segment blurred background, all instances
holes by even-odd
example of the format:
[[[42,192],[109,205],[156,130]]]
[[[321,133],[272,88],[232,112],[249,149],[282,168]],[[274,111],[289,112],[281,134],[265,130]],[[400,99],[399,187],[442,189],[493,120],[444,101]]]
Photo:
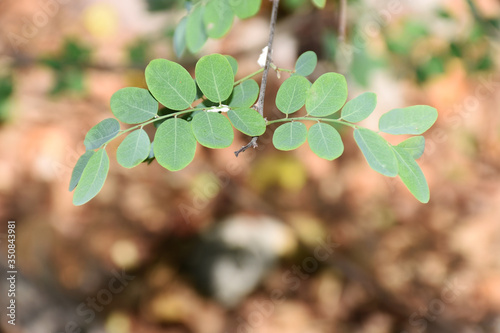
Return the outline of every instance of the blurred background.
[[[149,61],[157,57],[178,61],[192,72],[199,56],[215,52],[234,56],[239,61],[238,79],[258,69],[257,58],[267,42],[271,3],[264,0],[259,14],[249,19],[236,21],[224,39],[209,40],[200,53],[176,58],[172,45],[173,29],[186,13],[184,0],[3,0],[0,4],[0,228],[2,270],[6,271],[7,220],[17,220],[17,326],[6,324],[6,278],[2,278],[1,330],[8,332],[52,333],[71,332],[113,333],[326,332],[427,332],[500,333],[500,14],[500,0],[346,1],[345,34],[339,27],[339,2],[328,0],[324,10],[318,10],[307,0],[281,0],[273,61],[282,68],[293,68],[297,56],[308,49],[317,52],[320,62],[311,80],[329,70],[347,75],[350,98],[368,90],[379,94],[376,112],[362,124],[376,130],[379,115],[393,108],[425,103],[438,109],[440,119],[426,135],[426,152],[419,161],[431,188],[431,200],[425,206],[414,199],[399,179],[388,179],[370,169],[356,146],[350,130],[341,129],[346,148],[343,156],[332,162],[319,159],[305,145],[293,152],[278,152],[272,147],[270,129],[259,140],[259,146],[236,157],[232,153],[249,140],[237,135],[233,147],[219,151],[198,147],[194,163],[178,173],[167,172],[155,162],[127,170],[117,164],[114,156],[119,142],[110,143],[111,170],[101,193],[86,205],[74,208],[68,187],[72,169],[84,149],[84,134],[99,121],[112,116],[108,101],[115,91],[126,86],[145,87],[143,71]],[[279,79],[271,70],[265,111],[269,120],[277,117],[273,96],[286,75]],[[403,138],[387,136],[395,144]]]

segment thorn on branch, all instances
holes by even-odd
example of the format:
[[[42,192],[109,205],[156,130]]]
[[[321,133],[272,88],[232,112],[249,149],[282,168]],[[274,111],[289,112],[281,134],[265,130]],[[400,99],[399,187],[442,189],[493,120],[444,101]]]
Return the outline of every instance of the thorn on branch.
[[[239,150],[234,152],[234,153],[237,158],[239,154],[245,151],[249,148],[251,147],[253,148],[257,148],[258,146],[257,141],[258,137],[252,137],[251,141],[246,145],[241,147]]]

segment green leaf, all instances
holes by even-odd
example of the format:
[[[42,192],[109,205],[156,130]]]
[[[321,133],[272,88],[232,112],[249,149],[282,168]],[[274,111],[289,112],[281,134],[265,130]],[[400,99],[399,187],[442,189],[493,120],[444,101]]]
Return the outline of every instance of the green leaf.
[[[401,179],[408,189],[414,195],[416,199],[423,203],[427,203],[430,198],[430,193],[428,185],[424,175],[421,169],[412,156],[403,148],[397,146],[393,148],[399,167],[399,175]]]
[[[153,144],[154,144],[154,155],[161,166],[171,171],[177,171],[184,168],[193,160],[196,149],[196,140],[188,122],[179,118],[170,118],[160,125],[156,132]]]
[[[313,73],[314,69],[316,68],[317,62],[317,56],[315,52],[313,51],[307,51],[300,55],[296,62],[295,67],[295,74],[303,76],[307,76]]]
[[[303,123],[299,122],[288,122],[278,127],[275,131],[273,137],[273,144],[275,148],[280,150],[287,151],[295,149],[302,145],[306,141],[307,137],[307,128]]]
[[[237,109],[228,111],[227,114],[234,127],[243,133],[250,136],[259,136],[263,134],[266,129],[266,124],[265,120],[256,110],[249,108],[239,108]]]
[[[240,84],[234,87],[232,94],[230,98],[229,106],[236,108],[248,108],[254,105],[258,97],[259,93],[259,86],[255,80],[250,79],[244,81]]]
[[[198,52],[202,48],[205,43],[207,39],[207,35],[204,24],[203,20],[205,7],[200,4],[196,4],[192,9],[188,16],[186,26],[186,44],[189,51],[194,54]]]
[[[173,41],[174,49],[175,53],[178,58],[181,58],[185,51],[186,47],[186,38],[187,20],[187,16],[182,18],[175,29],[174,34]]]
[[[280,87],[277,93],[276,98],[276,105],[279,110],[285,114],[289,114],[293,113],[297,111],[305,104],[308,91],[311,85],[309,81],[305,77],[301,76],[292,76],[284,81]]]
[[[111,140],[119,133],[120,129],[120,124],[116,119],[112,118],[107,118],[102,121],[90,129],[86,135],[84,140],[84,144],[87,150],[91,150],[96,149],[100,147],[104,144]]]
[[[310,89],[306,101],[306,109],[309,115],[317,117],[322,117],[330,115],[339,110],[344,104],[347,98],[347,84],[344,76],[336,73],[325,73],[318,78],[313,84]]]
[[[365,158],[372,169],[386,176],[393,177],[398,174],[398,163],[392,148],[385,139],[375,132],[364,128],[358,128],[354,130],[354,139],[361,150]]]
[[[237,17],[241,19],[245,19],[253,16],[257,14],[260,8],[261,4],[261,0],[230,0],[230,5]]]
[[[103,186],[109,170],[109,159],[105,149],[101,149],[94,153],[90,158],[81,176],[81,178],[75,190],[73,197],[73,204],[77,206],[85,204],[87,202],[97,195]]]
[[[203,16],[203,20],[208,37],[215,38],[220,38],[224,36],[230,29],[232,25],[234,16],[231,8],[229,4],[229,0],[211,0],[206,4]]]
[[[238,69],[238,65],[237,60],[233,57],[228,55],[224,55],[225,58],[227,59],[231,66],[234,76],[236,76]]]
[[[342,119],[352,123],[359,122],[367,118],[374,110],[377,104],[377,97],[375,93],[367,92],[362,94],[347,102],[343,108],[341,114]]]
[[[90,150],[88,150],[79,158],[72,172],[69,188],[70,193],[77,185],[86,166],[88,162],[95,152],[96,151]]]
[[[436,109],[432,107],[424,105],[417,105],[403,108],[394,109],[382,115],[379,121],[379,129],[385,133],[394,134],[413,134],[417,135],[423,133],[431,127],[435,122],[437,120],[438,114]]]
[[[148,156],[150,152],[150,141],[148,135],[143,129],[139,129],[134,131],[127,136],[118,147],[116,156],[119,164],[126,168],[131,168],[136,166],[145,160]]]
[[[308,135],[308,141],[310,149],[319,157],[328,160],[333,160],[341,156],[344,150],[344,146],[340,134],[333,127],[327,124],[321,123],[317,123],[309,128]]]
[[[214,112],[200,112],[194,116],[192,122],[191,120],[192,129],[197,141],[202,145],[209,148],[225,148],[231,145],[234,137],[233,129],[228,119],[220,113]]]
[[[145,75],[147,85],[153,96],[162,104],[166,107],[173,110],[183,110],[189,108],[196,94],[196,85],[189,72],[180,65],[174,62],[164,59],[155,59],[150,62],[146,68]]]
[[[312,0],[312,2],[316,7],[321,9],[325,7],[326,1],[327,0]]]
[[[214,54],[210,55],[204,56],[197,62],[195,69],[195,74],[198,86],[207,98],[212,101],[220,103],[228,98],[233,90],[234,78],[232,67],[227,59],[223,56],[219,54]]]
[[[425,138],[422,136],[416,136],[407,139],[398,144],[397,147],[403,149],[407,152],[415,159],[417,159],[421,157],[425,149]]]
[[[111,109],[116,118],[117,118],[124,123],[131,124],[135,124],[143,122],[153,118],[153,117],[157,115],[158,107],[158,103],[148,90],[134,87],[126,87],[128,88],[123,88],[114,93],[110,101]]]

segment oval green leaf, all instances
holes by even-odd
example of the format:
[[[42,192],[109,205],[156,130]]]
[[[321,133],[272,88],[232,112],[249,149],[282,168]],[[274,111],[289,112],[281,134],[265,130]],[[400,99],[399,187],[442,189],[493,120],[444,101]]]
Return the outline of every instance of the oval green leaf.
[[[223,56],[219,54],[213,54],[211,55],[203,56],[197,63],[195,69],[196,82],[203,93],[210,101],[220,103],[225,100],[228,99],[233,89],[234,81],[234,76],[232,68],[228,60]]]
[[[237,17],[241,19],[245,19],[253,16],[257,14],[260,8],[261,4],[261,0],[230,0],[230,5]]]
[[[153,118],[153,117],[157,115],[158,107],[158,103],[148,90],[134,87],[127,87],[119,90],[112,95],[110,102],[111,109],[116,118],[124,123],[131,124],[135,124],[143,122]]]
[[[97,195],[103,186],[109,170],[109,159],[105,149],[101,149],[94,153],[90,158],[81,176],[81,178],[76,187],[73,197],[73,204],[77,206],[85,204],[87,202]]]
[[[200,112],[194,116],[191,122],[193,132],[197,141],[202,145],[209,148],[225,148],[231,145],[234,137],[234,133],[231,124],[227,118],[221,114],[216,112]]]
[[[177,63],[164,59],[155,59],[150,62],[146,68],[145,73],[145,78],[149,89],[154,97],[162,104],[166,107],[175,110],[183,110],[189,108],[196,94],[196,84],[187,70]]]
[[[287,151],[295,149],[302,145],[306,141],[307,137],[307,128],[303,123],[299,122],[288,122],[278,127],[275,131],[273,135],[273,144],[275,148],[280,150]]]
[[[88,150],[79,158],[72,172],[72,175],[70,180],[69,191],[71,192],[77,185],[86,166],[92,155],[96,152],[92,150]]]
[[[286,114],[290,114],[295,112],[299,110],[305,103],[308,91],[311,85],[309,81],[305,77],[301,76],[292,76],[284,81],[280,87],[277,93],[276,98],[276,105],[278,109],[282,112]]]
[[[139,129],[134,131],[127,136],[118,147],[116,156],[119,164],[126,168],[131,168],[137,166],[147,158],[150,152],[150,141],[148,135],[143,129]]]
[[[177,171],[184,168],[193,160],[196,149],[196,140],[188,122],[179,118],[170,118],[160,125],[156,132],[153,144],[154,144],[154,155],[161,166],[171,171]]]
[[[255,80],[250,79],[244,81],[240,84],[234,87],[232,94],[229,100],[230,100],[228,105],[234,108],[248,108],[254,105],[258,97],[259,93],[259,86]]]
[[[309,128],[308,135],[308,143],[310,148],[315,154],[321,158],[328,160],[333,160],[341,156],[344,150],[344,146],[340,135],[335,128],[327,124],[321,123],[317,123]]]
[[[231,66],[233,73],[234,76],[236,76],[238,69],[238,65],[237,61],[234,57],[227,55],[225,55],[223,56],[227,59]]]
[[[204,24],[203,20],[205,7],[200,4],[196,4],[198,5],[193,6],[188,16],[186,24],[186,44],[189,51],[194,54],[198,52],[202,48],[205,43],[207,39],[207,35]]]
[[[394,109],[382,115],[379,121],[379,129],[383,132],[396,135],[401,134],[414,134],[416,135],[421,134],[428,130],[435,122],[438,116],[437,110],[435,108],[425,105],[417,105],[403,108]]]
[[[424,152],[425,148],[425,138],[422,136],[417,136],[406,139],[396,146],[403,149],[407,152],[415,159],[417,159],[421,157]]]
[[[234,16],[230,5],[229,4],[229,0],[211,0],[206,4],[203,16],[204,26],[205,24],[205,30],[208,36],[212,38],[220,38],[224,36],[230,29],[232,25]]]
[[[345,77],[343,75],[335,73],[325,73],[318,78],[313,84],[310,89],[306,101],[306,109],[309,115],[317,117],[322,117],[330,115],[336,112],[343,106],[347,99],[347,85]]]
[[[374,111],[377,104],[377,97],[375,93],[367,92],[362,94],[347,102],[343,108],[341,114],[342,119],[352,123],[359,122],[365,119]]]
[[[296,62],[295,67],[295,74],[303,76],[307,76],[313,73],[314,69],[316,68],[317,62],[317,56],[315,52],[313,51],[307,51],[300,55]]]
[[[386,176],[393,177],[398,174],[398,162],[392,148],[385,139],[375,132],[364,128],[359,128],[354,130],[354,138],[358,146],[361,150],[365,158],[372,169]]]
[[[423,203],[427,203],[430,198],[430,193],[428,185],[424,175],[421,169],[412,156],[403,148],[397,146],[393,149],[398,161],[399,167],[399,171],[398,173],[401,179],[410,192],[414,195],[416,199]]]
[[[174,50],[177,57],[177,58],[181,58],[185,51],[186,47],[186,37],[187,21],[187,17],[183,17],[175,29],[174,34],[173,40]]]
[[[111,140],[119,133],[120,129],[120,124],[116,119],[112,118],[107,118],[102,121],[90,129],[86,135],[84,140],[84,144],[87,150],[91,150],[96,149],[100,147],[104,144]]]
[[[312,0],[312,2],[316,7],[321,9],[325,7],[326,1],[327,0]]]
[[[245,134],[251,136],[260,136],[265,132],[266,128],[266,122],[264,118],[255,110],[251,108],[237,108],[239,109],[229,110],[227,114],[231,122],[236,129]]]

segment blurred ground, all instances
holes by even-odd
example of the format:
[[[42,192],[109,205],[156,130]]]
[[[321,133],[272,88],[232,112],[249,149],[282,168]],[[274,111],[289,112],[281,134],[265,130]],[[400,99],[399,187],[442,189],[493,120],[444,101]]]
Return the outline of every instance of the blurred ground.
[[[386,178],[369,169],[348,131],[344,131],[345,154],[333,163],[318,159],[305,145],[292,153],[275,152],[268,133],[259,139],[259,147],[235,158],[232,152],[249,140],[238,136],[231,148],[219,150],[198,149],[194,162],[182,172],[169,173],[155,162],[127,170],[118,165],[113,155],[119,142],[110,143],[111,167],[105,186],[97,197],[82,207],[73,207],[67,187],[73,166],[84,151],[83,138],[90,127],[110,115],[109,98],[123,86],[143,86],[143,67],[155,57],[175,58],[169,37],[184,10],[148,12],[145,1],[49,1],[19,0],[0,3],[0,98],[0,181],[0,221],[17,220],[18,296],[18,326],[7,325],[3,310],[0,328],[6,332],[106,332],[110,333],[211,332],[361,332],[366,333],[403,332],[500,332],[500,109],[499,34],[500,2],[492,0],[475,1],[477,13],[471,10],[470,1],[349,1],[346,44],[336,42],[337,2],[329,2],[323,12],[306,5],[293,10],[293,1],[283,2],[277,30],[274,61],[281,67],[292,68],[298,54],[312,48],[322,59],[313,78],[330,69],[347,75],[351,98],[364,91],[376,91],[379,102],[376,112],[364,124],[375,129],[378,116],[391,108],[426,103],[439,109],[439,122],[426,134],[426,152],[420,161],[431,188],[431,202],[424,206],[412,197],[400,181]],[[201,54],[216,52],[235,56],[240,63],[239,78],[258,69],[256,59],[266,42],[270,4],[266,2],[257,17],[236,23],[226,39],[209,41]],[[273,74],[268,89],[266,111],[269,119],[275,118],[274,96],[280,81]],[[2,270],[6,261],[5,225],[2,221]],[[192,70],[196,58],[188,55],[179,61]]]

